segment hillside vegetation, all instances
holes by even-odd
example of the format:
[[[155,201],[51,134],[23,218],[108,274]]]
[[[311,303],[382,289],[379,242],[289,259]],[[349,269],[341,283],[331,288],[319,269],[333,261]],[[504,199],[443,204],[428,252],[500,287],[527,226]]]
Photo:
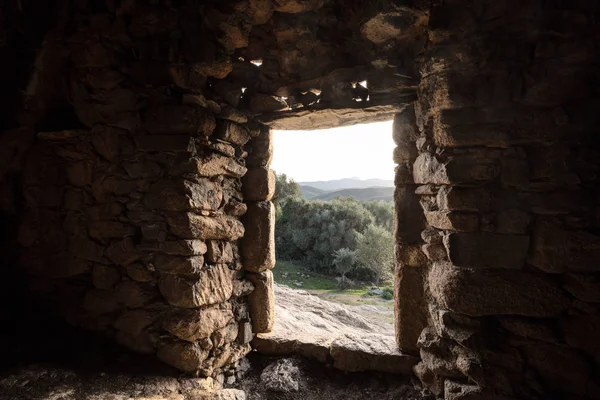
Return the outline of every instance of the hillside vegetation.
[[[329,201],[334,199],[337,197],[352,197],[359,201],[376,201],[393,202],[394,187],[372,187],[370,188],[364,188],[344,189],[336,191],[323,193],[310,198],[312,200],[318,200]]]

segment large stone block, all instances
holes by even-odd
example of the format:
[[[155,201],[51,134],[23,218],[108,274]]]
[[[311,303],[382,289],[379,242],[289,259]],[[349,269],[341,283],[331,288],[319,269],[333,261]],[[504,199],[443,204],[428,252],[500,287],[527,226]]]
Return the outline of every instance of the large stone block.
[[[441,307],[457,313],[472,316],[503,315],[518,315],[543,318],[557,316],[564,312],[570,305],[569,298],[562,289],[546,276],[523,271],[491,270],[487,269],[477,270],[453,267],[450,263],[436,263],[431,269],[428,276],[428,283],[430,292],[434,299]]]
[[[172,255],[188,256],[201,255],[205,254],[207,251],[207,246],[205,242],[201,240],[179,240],[177,241],[155,242],[143,242],[139,247],[140,250],[146,251],[159,252]]]
[[[235,159],[216,153],[212,153],[197,157],[191,158],[181,164],[171,171],[172,175],[190,174],[196,177],[202,177],[213,178],[221,175],[236,178],[240,178],[247,172],[247,168],[240,164]]]
[[[192,343],[176,341],[164,343],[158,349],[157,355],[160,360],[184,372],[191,373],[198,371],[208,356],[208,351],[203,349],[196,343]]]
[[[234,256],[232,247],[230,243],[225,241],[216,241],[212,240],[208,241],[206,257],[207,262],[220,264],[225,263],[230,263],[234,260]]]
[[[418,362],[418,358],[410,355],[404,354],[396,349],[396,344],[392,337],[380,335],[372,335],[367,343],[359,338],[341,337],[334,340],[331,345],[330,351],[334,367],[341,370],[354,372],[370,370],[409,375],[414,365]]]
[[[407,146],[411,142],[415,142],[419,138],[419,134],[414,107],[412,105],[406,107],[401,113],[395,114],[393,126],[393,140],[397,146]]]
[[[246,201],[270,201],[273,197],[275,193],[275,173],[267,167],[251,168],[242,179],[242,189]]]
[[[197,310],[181,310],[170,313],[162,320],[162,327],[172,334],[185,341],[194,342],[208,337],[218,330],[228,325],[233,318],[233,313],[230,305],[223,304]]]
[[[421,332],[427,325],[427,313],[424,295],[424,281],[423,277],[424,269],[421,267],[413,267],[398,265],[396,269],[394,281],[395,320],[394,320],[396,340],[398,346],[401,350],[412,354],[418,352],[417,343],[418,338]]]
[[[182,257],[163,254],[157,254],[154,259],[154,265],[156,272],[162,273],[188,275],[198,275],[204,266],[204,259],[203,255],[187,257]]]
[[[220,185],[207,179],[200,179],[196,182],[181,180],[172,180],[157,182],[150,187],[144,199],[144,203],[150,208],[171,211],[186,211],[217,210],[221,205],[223,198],[223,194]]]
[[[469,232],[476,231],[479,227],[479,218],[477,214],[469,213],[463,213],[440,211],[425,211],[424,214],[430,226],[443,230],[451,230],[465,232]]]
[[[243,126],[227,120],[217,120],[217,127],[214,136],[222,140],[236,145],[241,146],[248,142],[251,138],[249,133],[247,129]]]
[[[144,117],[145,121],[144,126],[147,132],[151,134],[172,134],[176,135],[180,134],[201,135],[207,136],[212,134],[216,125],[215,119],[211,112],[203,108],[195,107],[172,105],[163,105],[147,113]]]
[[[561,321],[561,325],[566,342],[572,347],[581,350],[594,358],[597,362],[600,361],[600,342],[598,339],[600,336],[600,314],[596,314],[594,315],[585,315],[565,318]]]
[[[452,233],[444,237],[444,244],[447,250],[451,262],[455,265],[460,267],[475,268],[499,268],[520,269],[524,267],[530,240],[528,236],[520,235],[506,235],[487,233]]]
[[[490,210],[491,202],[491,196],[488,190],[475,188],[467,188],[448,186],[441,186],[437,193],[436,202],[440,210],[457,211],[462,211],[485,212]]]
[[[164,275],[159,282],[159,288],[161,293],[169,303],[175,306],[185,308],[196,308],[204,306],[223,302],[227,300],[232,296],[233,290],[233,272],[226,265],[220,264],[201,272],[197,279],[189,279],[173,275]]]
[[[537,372],[547,387],[561,390],[565,392],[585,396],[593,392],[598,393],[598,386],[591,380],[590,371],[586,359],[576,352],[564,347],[550,344],[540,344],[526,345],[523,349],[529,365]]]
[[[248,150],[250,154],[247,159],[247,165],[250,167],[268,167],[271,163],[273,155],[273,132],[267,127],[261,127],[259,136],[251,140],[248,144],[249,149]]]
[[[418,184],[425,184],[429,183],[442,185],[468,183],[475,183],[490,180],[498,176],[500,169],[498,164],[484,155],[471,155],[465,154],[452,157],[446,161],[442,161],[432,154],[428,153],[421,153],[413,165],[413,174],[414,182]]]
[[[533,236],[532,244],[528,259],[529,263],[546,272],[553,273],[561,273],[566,271],[583,272],[589,272],[600,271],[600,263],[597,262],[600,257],[600,237],[591,233],[584,231],[569,231],[561,229],[558,225],[550,222],[542,221],[536,225]]]
[[[130,280],[125,280],[119,283],[115,289],[115,294],[118,301],[122,304],[130,308],[138,308],[142,307],[158,297],[158,294],[154,286],[146,285]]]
[[[175,235],[187,239],[216,240],[224,240],[233,241],[238,239],[244,235],[244,225],[238,220],[232,217],[221,215],[216,215],[211,217],[199,215],[191,213],[173,213],[168,218],[168,222],[171,232]]]
[[[273,275],[271,271],[266,271],[261,273],[247,273],[246,278],[251,281],[255,288],[253,292],[249,296],[249,301],[252,327],[254,333],[268,333],[272,331],[275,318],[275,308],[274,285]]]
[[[242,255],[244,267],[247,271],[260,272],[271,269],[275,266],[275,206],[270,202],[257,202],[249,205],[248,211],[243,218],[244,225],[246,232],[242,240]]]

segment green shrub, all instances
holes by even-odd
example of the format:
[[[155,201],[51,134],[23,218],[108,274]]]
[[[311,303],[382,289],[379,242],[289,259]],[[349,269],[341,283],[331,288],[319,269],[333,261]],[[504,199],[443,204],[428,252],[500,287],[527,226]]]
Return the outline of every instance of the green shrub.
[[[394,296],[393,289],[389,287],[387,287],[383,289],[382,298],[386,300],[392,300]]]

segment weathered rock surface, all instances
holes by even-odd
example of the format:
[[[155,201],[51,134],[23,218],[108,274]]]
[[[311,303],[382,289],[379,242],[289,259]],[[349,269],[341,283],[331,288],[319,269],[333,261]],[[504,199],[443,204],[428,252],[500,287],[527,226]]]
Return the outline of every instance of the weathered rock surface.
[[[274,277],[271,271],[266,271],[261,273],[250,273],[246,274],[246,278],[253,284],[254,289],[249,296],[249,304],[253,330],[254,333],[267,333],[272,331],[275,319]]]
[[[190,213],[173,213],[168,218],[168,222],[172,232],[175,235],[187,239],[216,240],[236,240],[244,235],[244,226],[238,219],[223,215],[216,215],[211,217]]]
[[[281,359],[266,367],[261,374],[260,379],[262,383],[268,391],[287,393],[292,392],[297,392],[299,389],[299,384],[298,380],[300,376],[300,370],[295,364],[293,359]]]
[[[353,312],[351,306],[344,306],[321,299],[306,292],[289,289],[283,286],[275,285],[275,293],[277,300],[275,307],[276,318],[272,334],[259,334],[253,341],[253,346],[261,353],[277,355],[286,355],[295,354],[325,362],[332,356],[335,367],[347,371],[361,371],[372,370],[403,374],[410,374],[411,369],[417,361],[416,357],[403,354],[397,350],[393,331],[389,325],[382,325],[378,320],[368,320]]]
[[[174,306],[186,308],[194,308],[219,303],[227,300],[232,296],[233,290],[233,273],[224,263],[205,270],[201,272],[198,278],[185,278],[174,275],[164,275],[159,282],[159,287],[160,291],[167,301]]]
[[[242,256],[245,270],[253,272],[260,272],[272,269],[275,265],[275,208],[272,202],[264,201],[249,205],[247,213],[243,216],[243,223],[246,228],[246,232],[242,240]]]

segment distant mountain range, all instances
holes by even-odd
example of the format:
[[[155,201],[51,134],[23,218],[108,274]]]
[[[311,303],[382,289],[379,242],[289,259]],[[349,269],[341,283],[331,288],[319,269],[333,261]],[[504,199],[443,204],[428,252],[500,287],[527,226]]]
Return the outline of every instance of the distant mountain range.
[[[351,178],[337,180],[314,182],[303,182],[299,183],[300,190],[305,198],[309,200],[319,200],[328,201],[338,197],[353,197],[360,201],[378,201],[393,202],[394,184],[392,180],[372,179],[362,180]]]
[[[326,181],[306,182],[297,182],[301,186],[308,186],[325,191],[332,191],[344,189],[355,189],[377,187],[394,187],[394,183],[393,180],[374,179],[369,179],[363,180],[355,178],[345,178],[343,179]]]

